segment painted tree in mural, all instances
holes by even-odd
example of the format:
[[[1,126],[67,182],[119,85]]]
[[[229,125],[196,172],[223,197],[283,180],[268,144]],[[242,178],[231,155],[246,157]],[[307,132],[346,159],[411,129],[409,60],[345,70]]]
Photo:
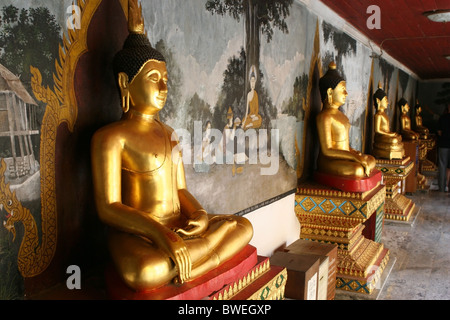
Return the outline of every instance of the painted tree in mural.
[[[285,19],[290,13],[290,8],[294,0],[207,0],[205,6],[206,10],[214,14],[223,15],[228,14],[239,22],[241,18],[244,18],[246,36],[245,51],[241,52],[239,57],[232,57],[229,61],[228,69],[224,73],[224,86],[222,89],[222,95],[219,99],[218,106],[215,110],[214,118],[215,122],[223,121],[224,115],[227,111],[228,107],[232,107],[235,118],[237,114],[242,116],[242,107],[245,103],[242,92],[249,92],[249,81],[248,77],[250,68],[254,65],[259,75],[256,88],[262,108],[261,113],[265,123],[264,127],[268,127],[268,121],[275,111],[263,85],[263,75],[260,70],[260,48],[261,44],[260,35],[265,35],[267,42],[271,42],[275,27],[283,32],[288,34],[288,28]],[[235,94],[230,94],[234,90],[242,90],[243,87],[245,91],[240,91]],[[232,88],[225,88],[230,85]],[[234,101],[226,101],[230,99]]]
[[[213,14],[223,15],[228,14],[239,22],[243,15],[245,21],[246,39],[245,50],[247,58],[246,74],[249,73],[250,66],[255,65],[256,69],[259,70],[260,44],[260,34],[265,35],[268,43],[272,39],[274,28],[279,28],[282,32],[287,33],[288,29],[285,19],[290,14],[290,10],[293,0],[267,0],[263,1],[259,0],[208,0],[205,5],[206,9]]]
[[[293,96],[287,101],[283,102],[282,109],[282,113],[297,117],[300,120],[304,120],[304,111],[303,107],[306,102],[304,99],[307,95],[308,80],[309,78],[307,74],[303,74],[303,75],[296,77],[293,87]]]
[[[59,50],[59,45],[62,40],[60,33],[61,29],[55,18],[46,7],[42,7],[23,9],[19,10],[16,6],[11,5],[1,8],[0,34],[0,63],[19,77],[29,92],[31,92],[31,81],[30,64],[42,71],[43,85],[51,85],[53,82],[53,75],[56,71],[54,61],[58,58]]]

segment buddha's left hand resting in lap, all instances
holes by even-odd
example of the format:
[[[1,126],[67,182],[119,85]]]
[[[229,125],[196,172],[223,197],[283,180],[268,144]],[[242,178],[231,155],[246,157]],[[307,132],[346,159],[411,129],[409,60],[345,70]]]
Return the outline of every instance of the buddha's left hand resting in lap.
[[[156,116],[166,102],[168,77],[164,57],[151,46],[142,29],[131,29],[123,49],[115,56],[114,67],[120,90],[124,112],[122,119],[98,130],[92,138],[92,165],[96,205],[100,219],[110,227],[108,243],[111,257],[116,269],[126,284],[137,291],[152,289],[173,282],[183,283],[201,276],[231,258],[248,244],[253,234],[252,226],[246,218],[230,215],[212,215],[207,213],[187,189],[183,164],[180,153],[175,148],[177,144],[172,129],[159,121]]]

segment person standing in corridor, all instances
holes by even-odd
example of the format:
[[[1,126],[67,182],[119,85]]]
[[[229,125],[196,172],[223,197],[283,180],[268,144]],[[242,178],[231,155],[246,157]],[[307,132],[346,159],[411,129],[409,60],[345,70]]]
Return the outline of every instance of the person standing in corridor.
[[[448,168],[450,167],[450,102],[448,102],[443,114],[440,118],[438,124],[438,136],[439,168],[439,191],[444,191],[448,192],[449,190],[447,175],[446,173]]]

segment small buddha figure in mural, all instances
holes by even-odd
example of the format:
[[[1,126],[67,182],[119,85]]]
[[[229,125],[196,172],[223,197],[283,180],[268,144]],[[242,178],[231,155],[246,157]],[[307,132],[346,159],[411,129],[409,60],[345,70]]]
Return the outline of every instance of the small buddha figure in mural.
[[[382,89],[380,84],[378,89],[373,96],[374,104],[376,111],[374,118],[374,130],[375,132],[373,148],[373,155],[378,158],[390,159],[402,159],[405,153],[401,135],[390,131],[390,123],[389,118],[385,112],[389,104],[386,92]]]
[[[244,117],[242,123],[242,127],[244,131],[251,128],[255,129],[260,128],[262,123],[262,119],[259,113],[259,103],[257,91],[255,90],[257,78],[257,72],[254,64],[250,69],[249,81],[251,89],[247,96],[246,113]]]
[[[411,141],[412,140],[418,140],[420,136],[419,134],[411,129],[411,121],[408,113],[409,113],[410,108],[408,103],[405,98],[401,98],[398,103],[399,106],[401,110],[400,123],[401,130],[401,134],[403,138],[403,140]]]
[[[177,141],[173,141],[173,129],[157,120],[157,113],[164,107],[168,92],[167,84],[168,76],[164,57],[152,47],[144,32],[142,20],[130,15],[129,20],[130,34],[126,40],[123,49],[116,54],[114,61],[115,76],[118,81],[124,114],[121,120],[98,130],[92,140],[92,165],[96,205],[100,219],[109,227],[108,242],[111,258],[119,275],[130,288],[138,291],[156,288],[172,282],[181,283],[192,280],[217,267],[234,256],[248,244],[253,234],[252,226],[246,218],[236,216],[208,214],[187,189],[182,158],[176,149]]]
[[[429,130],[427,127],[423,126],[423,120],[421,115],[422,109],[420,105],[418,100],[416,100],[415,113],[415,124],[414,131],[418,133],[420,135],[420,139],[424,139],[425,140],[429,138],[429,134],[430,134]]]
[[[354,149],[350,148],[349,136],[350,122],[346,115],[338,109],[345,103],[347,95],[345,79],[339,73],[336,69],[336,65],[332,61],[327,72],[319,81],[319,86],[323,107],[322,111],[318,114],[316,120],[320,145],[320,149],[317,164],[319,172],[334,175],[361,178],[370,176],[375,166],[375,158],[370,155],[366,155]]]

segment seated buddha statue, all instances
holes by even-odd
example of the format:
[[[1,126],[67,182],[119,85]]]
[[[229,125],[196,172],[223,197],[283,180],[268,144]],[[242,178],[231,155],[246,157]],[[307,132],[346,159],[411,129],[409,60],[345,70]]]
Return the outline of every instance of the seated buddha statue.
[[[389,118],[385,112],[389,104],[386,93],[381,87],[381,84],[373,96],[376,112],[374,118],[374,130],[375,132],[373,148],[373,155],[378,158],[390,159],[402,159],[405,153],[401,135],[390,131],[390,123]]]
[[[398,103],[401,109],[402,113],[400,117],[400,121],[401,133],[403,140],[418,140],[420,136],[419,134],[411,129],[411,122],[410,118],[408,114],[410,108],[408,102],[403,98],[401,98]]]
[[[358,178],[362,178],[370,176],[376,164],[374,156],[366,155],[356,150],[350,148],[349,137],[350,122],[346,115],[338,109],[345,103],[347,95],[345,79],[340,75],[336,69],[336,65],[332,61],[327,72],[319,81],[319,86],[323,107],[322,111],[318,114],[316,120],[320,145],[320,149],[318,159],[318,172],[334,175]]]
[[[423,123],[421,113],[422,109],[420,105],[417,100],[415,108],[415,122],[414,131],[418,133],[420,135],[420,139],[424,139],[425,140],[429,138],[429,134],[430,134],[429,130],[427,127],[423,126]]]
[[[256,129],[261,127],[262,122],[262,118],[259,112],[259,101],[256,89],[255,91],[257,78],[255,65],[253,65],[250,70],[250,74],[249,79],[250,87],[251,89],[247,95],[246,113],[244,117],[241,125],[244,131],[251,128]]]
[[[251,223],[245,218],[232,215],[215,215],[207,213],[186,187],[184,168],[173,129],[158,120],[158,112],[164,107],[168,93],[168,76],[164,56],[152,47],[144,32],[143,24],[130,17],[129,22],[129,33],[122,50],[117,53],[114,59],[114,71],[118,84],[124,113],[121,119],[100,129],[94,134],[91,147],[93,179],[96,205],[99,217],[108,227],[108,246],[112,262],[125,284],[136,291],[152,289],[171,283],[181,284],[195,279],[229,260],[247,245],[252,238],[253,230]]]
[[[408,141],[415,142],[419,141],[420,137],[419,133],[416,132],[411,129],[411,122],[410,118],[408,114],[409,110],[409,105],[405,98],[401,98],[398,103],[401,109],[402,114],[401,114],[400,118],[401,134],[405,142]],[[418,185],[425,185],[426,181],[426,177],[417,171],[417,181]]]

